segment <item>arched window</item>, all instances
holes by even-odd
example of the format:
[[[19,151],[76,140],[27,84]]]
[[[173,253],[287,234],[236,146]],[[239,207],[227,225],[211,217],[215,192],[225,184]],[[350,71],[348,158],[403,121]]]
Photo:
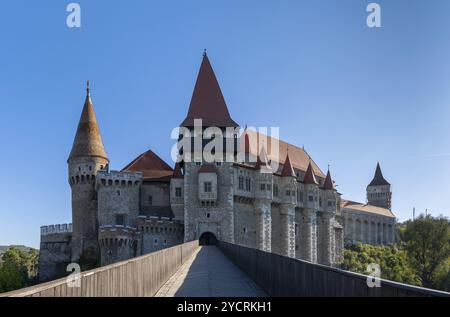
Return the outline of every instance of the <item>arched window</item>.
[[[241,175],[239,175],[238,180],[238,186],[239,190],[244,190],[244,177]]]

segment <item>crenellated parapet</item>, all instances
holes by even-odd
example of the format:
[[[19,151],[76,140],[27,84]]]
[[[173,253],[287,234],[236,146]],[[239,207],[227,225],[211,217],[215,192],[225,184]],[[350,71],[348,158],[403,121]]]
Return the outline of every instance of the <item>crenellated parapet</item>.
[[[137,227],[139,231],[143,234],[160,235],[169,235],[183,237],[184,229],[183,222],[178,220],[173,220],[169,218],[163,217],[155,217],[139,216],[137,220]]]
[[[115,225],[107,225],[105,226],[100,226],[98,239],[101,253],[101,262],[102,266],[129,259],[140,255],[139,246],[140,236],[137,229],[129,226]]]
[[[98,205],[98,217],[100,226],[118,225],[135,227],[140,208],[140,192],[143,176],[141,172],[136,172],[100,171],[98,175],[96,185]]]
[[[53,225],[41,226],[40,230],[41,232],[41,236],[45,236],[53,234],[66,233],[72,233],[72,225],[71,223],[69,224],[57,224]]]
[[[97,189],[102,186],[119,187],[127,187],[140,186],[142,182],[142,178],[143,176],[142,172],[134,172],[114,171],[110,171],[102,170],[98,172],[96,186]]]

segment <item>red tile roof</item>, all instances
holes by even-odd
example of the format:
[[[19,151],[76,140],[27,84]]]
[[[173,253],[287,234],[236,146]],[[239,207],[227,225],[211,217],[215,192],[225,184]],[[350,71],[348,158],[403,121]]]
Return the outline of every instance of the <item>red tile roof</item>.
[[[375,206],[369,204],[365,204],[353,201],[351,201],[343,199],[342,201],[341,199],[341,210],[345,209],[376,214],[388,217],[395,218],[395,215],[388,209]]]
[[[318,184],[318,183],[313,172],[312,165],[313,164],[309,163],[307,170],[305,174],[303,182],[306,184]]]
[[[304,172],[306,171],[309,164],[311,162],[313,169],[315,175],[321,178],[325,178],[325,175],[304,149],[280,140],[262,134],[253,130],[247,129],[241,136],[241,143],[240,141],[241,150],[256,157],[258,154],[258,144],[260,140],[266,138],[267,142],[265,148],[269,160],[277,162],[280,164],[284,164],[286,158],[282,154],[289,152],[290,163],[294,169]],[[272,148],[272,142],[278,142],[279,146],[278,152]]]
[[[281,174],[282,177],[295,177],[296,175],[291,164],[289,156],[289,153],[287,153],[286,157]]]
[[[149,150],[139,156],[124,168],[122,171],[133,172],[143,172],[143,180],[157,180],[166,181],[170,179],[174,173],[173,169],[163,161],[160,157],[156,155],[153,151]]]
[[[180,165],[177,163],[176,163],[173,174],[172,178],[179,179],[183,179],[184,177],[182,173],[182,171]]]
[[[259,170],[262,169],[271,170],[270,161],[268,157],[267,153],[264,147],[263,147],[260,154],[257,158],[257,161],[255,165],[255,169]],[[246,141],[248,141],[248,136],[246,136]],[[249,147],[249,144],[246,144],[246,146],[248,145]]]
[[[69,160],[76,157],[84,157],[89,156],[96,157],[100,157],[108,160],[108,157],[105,151],[94,109],[91,98],[90,97],[89,82],[88,83],[87,94],[77,130],[74,140],[71,152],[69,156]]]
[[[335,189],[334,184],[332,180],[330,170],[328,170],[324,183],[323,188],[326,190],[333,190]]]
[[[205,52],[197,79],[187,116],[181,124],[182,127],[194,127],[194,119],[203,119],[202,123],[204,127],[237,127],[239,126],[230,116],[225,100],[223,96],[218,82],[208,58]]]

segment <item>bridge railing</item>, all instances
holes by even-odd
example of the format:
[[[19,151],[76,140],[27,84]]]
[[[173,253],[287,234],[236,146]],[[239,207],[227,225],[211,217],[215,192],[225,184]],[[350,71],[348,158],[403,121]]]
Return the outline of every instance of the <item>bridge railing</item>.
[[[243,271],[259,285],[270,296],[279,297],[290,296],[294,297],[321,296],[339,297],[368,296],[384,296],[388,297],[407,296],[423,297],[428,296],[450,296],[450,293],[418,287],[381,279],[380,287],[369,287],[367,283],[368,276],[301,260],[291,258],[279,255],[220,241],[218,245],[221,250]]]
[[[7,293],[0,294],[0,297],[120,297],[147,297],[154,296],[162,286],[193,254],[199,247],[199,241],[190,242],[149,254],[136,258],[80,273],[79,278],[79,287],[66,277],[61,279]]]

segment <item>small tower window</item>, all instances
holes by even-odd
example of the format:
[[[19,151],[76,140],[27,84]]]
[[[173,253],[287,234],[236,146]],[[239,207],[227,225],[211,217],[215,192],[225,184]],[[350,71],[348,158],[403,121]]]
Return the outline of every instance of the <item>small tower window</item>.
[[[117,196],[120,196],[121,194],[120,190],[117,190]]]
[[[265,183],[261,183],[260,185],[260,189],[261,191],[265,191],[266,185]]]
[[[249,191],[250,193],[251,189],[251,179],[247,177],[246,180],[246,185],[245,183],[246,187],[246,191]]]
[[[279,193],[278,185],[276,184],[274,184],[273,189],[273,195],[276,197],[278,197]]]
[[[210,182],[204,182],[204,191],[205,193],[209,193],[212,192],[212,183]]]
[[[116,225],[124,226],[125,222],[125,216],[123,215],[116,215]]]
[[[175,190],[175,196],[179,198],[182,196],[182,191],[180,187],[176,187]]]
[[[153,205],[153,197],[152,196],[148,196],[148,203],[149,205]]]
[[[241,174],[238,179],[238,186],[239,190],[243,190],[244,188],[244,178]]]

